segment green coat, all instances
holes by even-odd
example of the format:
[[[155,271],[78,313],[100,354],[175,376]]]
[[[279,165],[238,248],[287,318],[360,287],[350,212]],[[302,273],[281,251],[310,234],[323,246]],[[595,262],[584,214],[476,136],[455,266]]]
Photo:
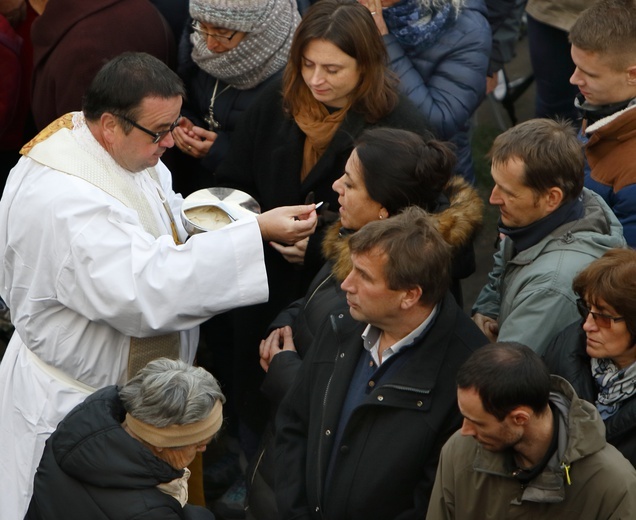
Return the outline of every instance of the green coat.
[[[606,443],[604,425],[595,407],[586,401],[578,398],[569,383],[557,376],[552,376],[551,402],[558,407],[560,418],[560,425],[557,451],[541,474],[524,487],[512,477],[506,463],[506,454],[485,451],[472,437],[464,437],[457,431],[443,447],[426,520],[542,519],[600,520],[636,518],[636,470],[613,446]],[[570,485],[566,481],[565,466],[569,467]]]
[[[576,306],[576,296],[571,287],[573,279],[579,272],[610,249],[626,247],[620,223],[601,197],[585,188],[583,192],[584,215],[581,219],[561,225],[537,244],[513,256],[513,242],[508,238],[503,239],[500,249],[494,256],[494,269],[489,275],[489,282],[480,293],[471,311],[497,319],[499,326],[498,341],[511,341],[521,343],[542,354],[552,338],[566,326],[580,318]]]

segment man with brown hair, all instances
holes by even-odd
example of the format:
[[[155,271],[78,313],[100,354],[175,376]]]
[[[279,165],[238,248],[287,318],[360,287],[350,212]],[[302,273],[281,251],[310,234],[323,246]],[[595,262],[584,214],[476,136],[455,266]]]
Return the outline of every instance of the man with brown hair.
[[[454,379],[461,362],[488,341],[457,305],[448,291],[450,276],[450,249],[423,210],[411,207],[400,215],[368,224],[350,238],[349,242],[353,267],[341,286],[347,295],[351,315],[336,312],[327,319],[304,360],[293,386],[282,403],[277,417],[276,492],[281,519],[309,518],[339,520],[424,518],[441,446],[462,422],[456,403]]]
[[[496,138],[491,151],[492,165],[491,173],[495,184],[489,202],[499,207],[501,215],[498,225],[502,239],[488,283],[481,291],[473,308],[473,319],[492,341],[515,341],[533,346],[539,353],[543,352],[552,337],[566,325],[577,319],[576,297],[571,288],[572,279],[581,269],[613,247],[625,247],[619,222],[599,196],[583,188],[583,156],[574,129],[566,123],[545,119],[534,119],[513,127]]]
[[[580,138],[586,143],[585,154],[589,165],[586,169],[585,186],[600,194],[617,216],[623,227],[626,240],[631,247],[636,247],[636,167],[634,161],[636,150],[636,59],[636,0],[601,0],[585,11],[573,26],[570,34],[571,52],[576,68],[570,80],[581,91],[575,102],[583,115],[583,130]]]

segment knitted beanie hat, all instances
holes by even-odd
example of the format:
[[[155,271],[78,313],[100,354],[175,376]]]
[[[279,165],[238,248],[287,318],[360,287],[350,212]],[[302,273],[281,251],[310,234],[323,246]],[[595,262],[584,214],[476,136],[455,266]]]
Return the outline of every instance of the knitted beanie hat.
[[[214,26],[244,32],[251,32],[258,28],[270,15],[278,0],[190,0],[190,14],[192,18]]]

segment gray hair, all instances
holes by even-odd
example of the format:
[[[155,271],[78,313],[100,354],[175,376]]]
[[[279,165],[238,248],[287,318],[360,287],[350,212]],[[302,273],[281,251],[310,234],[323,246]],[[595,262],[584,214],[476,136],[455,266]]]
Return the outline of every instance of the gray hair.
[[[127,412],[138,420],[161,429],[174,424],[182,425],[198,422],[206,418],[217,401],[226,402],[216,379],[203,368],[190,366],[182,361],[160,358],[149,363],[134,377],[120,389],[119,395]]]

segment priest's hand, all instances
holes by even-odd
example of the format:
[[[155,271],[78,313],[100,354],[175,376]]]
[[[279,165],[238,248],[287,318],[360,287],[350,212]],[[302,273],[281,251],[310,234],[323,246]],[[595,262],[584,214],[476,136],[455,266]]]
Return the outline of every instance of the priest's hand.
[[[281,244],[295,244],[305,238],[314,233],[317,223],[316,204],[310,204],[308,205],[285,206],[272,209],[257,216],[257,220],[264,240],[270,242],[270,241],[277,242]]]

